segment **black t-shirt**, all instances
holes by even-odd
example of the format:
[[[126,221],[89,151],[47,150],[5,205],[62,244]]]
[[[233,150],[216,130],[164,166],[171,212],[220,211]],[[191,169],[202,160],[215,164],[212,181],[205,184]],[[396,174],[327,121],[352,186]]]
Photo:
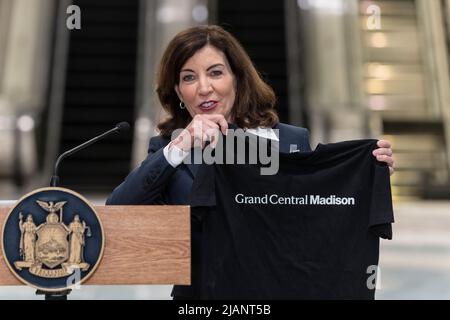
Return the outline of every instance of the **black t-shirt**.
[[[376,161],[372,154],[378,140],[357,140],[331,144],[319,144],[315,151],[300,153],[280,154],[278,174],[272,175],[260,175],[260,165],[237,165],[217,164],[200,166],[193,184],[191,198],[192,213],[203,217],[201,297],[205,299],[373,299],[375,293],[373,275],[379,258],[379,237],[391,239],[393,216],[389,172],[386,164]]]

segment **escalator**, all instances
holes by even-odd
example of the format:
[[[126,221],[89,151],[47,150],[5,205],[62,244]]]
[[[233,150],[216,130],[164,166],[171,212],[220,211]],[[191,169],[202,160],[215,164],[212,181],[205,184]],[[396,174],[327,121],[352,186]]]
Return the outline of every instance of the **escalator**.
[[[429,57],[436,53],[436,46],[430,47],[426,41],[438,43],[438,32],[426,30],[426,15],[432,16],[429,20],[441,21],[440,12],[437,17],[420,9],[421,0],[398,0],[396,1],[376,1],[381,13],[381,21],[380,28],[371,28],[367,22],[371,13],[369,7],[375,3],[371,1],[360,1],[360,24],[362,33],[365,94],[372,124],[373,131],[381,135],[392,142],[396,161],[396,172],[391,179],[393,196],[401,199],[426,197],[432,189],[448,185],[448,169],[446,128],[449,124],[444,120],[444,105],[440,104],[434,96],[439,84],[436,75],[432,73],[435,68],[430,61]],[[449,70],[442,70],[446,75]],[[423,2],[424,7],[430,5]]]
[[[288,122],[289,118],[287,71],[287,62],[286,41],[284,1],[260,0],[250,0],[246,1],[230,0],[218,0],[217,5],[217,23],[236,37],[248,53],[256,67],[266,81],[273,87],[278,99],[277,108],[281,121]]]
[[[69,48],[67,63],[65,91],[59,148],[59,154],[111,128],[118,122],[125,121],[132,123],[134,119],[136,66],[138,39],[138,20],[139,0],[98,0],[94,1],[78,0],[73,2],[81,8],[81,30],[70,31]],[[130,162],[132,143],[132,134],[128,133],[110,137],[66,159],[60,168],[61,185],[83,192],[108,192],[122,180],[130,170]]]

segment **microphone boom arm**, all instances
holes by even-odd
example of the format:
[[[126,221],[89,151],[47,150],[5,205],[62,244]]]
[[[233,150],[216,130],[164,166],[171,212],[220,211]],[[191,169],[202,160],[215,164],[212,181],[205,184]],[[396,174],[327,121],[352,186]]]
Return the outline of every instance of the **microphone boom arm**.
[[[120,123],[115,127],[106,132],[87,141],[80,145],[65,152],[58,157],[54,167],[53,176],[51,177],[50,186],[53,187],[57,187],[59,183],[58,169],[60,164],[63,159],[71,155],[76,152],[86,148],[97,141],[115,132],[119,132],[124,129],[125,130],[129,130],[129,124]]]

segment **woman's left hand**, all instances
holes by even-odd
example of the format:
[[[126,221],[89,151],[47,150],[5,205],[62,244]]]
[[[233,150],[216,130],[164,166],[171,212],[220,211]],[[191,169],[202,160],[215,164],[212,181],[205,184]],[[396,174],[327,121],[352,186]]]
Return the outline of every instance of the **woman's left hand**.
[[[373,151],[373,155],[375,156],[378,161],[387,163],[389,167],[390,174],[391,176],[394,172],[394,160],[392,156],[393,154],[391,147],[391,143],[389,141],[385,140],[379,140],[377,143],[378,148]]]

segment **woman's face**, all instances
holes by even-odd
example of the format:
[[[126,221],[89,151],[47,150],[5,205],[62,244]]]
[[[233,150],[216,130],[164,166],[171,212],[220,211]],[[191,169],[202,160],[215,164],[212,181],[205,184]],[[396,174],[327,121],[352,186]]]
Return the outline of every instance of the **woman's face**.
[[[179,85],[176,85],[175,89],[179,98],[185,105],[188,111],[192,117],[198,114],[222,114],[228,122],[232,121],[231,114],[235,99],[235,78],[232,72],[226,57],[223,52],[208,44],[195,53],[182,67],[179,76]]]

